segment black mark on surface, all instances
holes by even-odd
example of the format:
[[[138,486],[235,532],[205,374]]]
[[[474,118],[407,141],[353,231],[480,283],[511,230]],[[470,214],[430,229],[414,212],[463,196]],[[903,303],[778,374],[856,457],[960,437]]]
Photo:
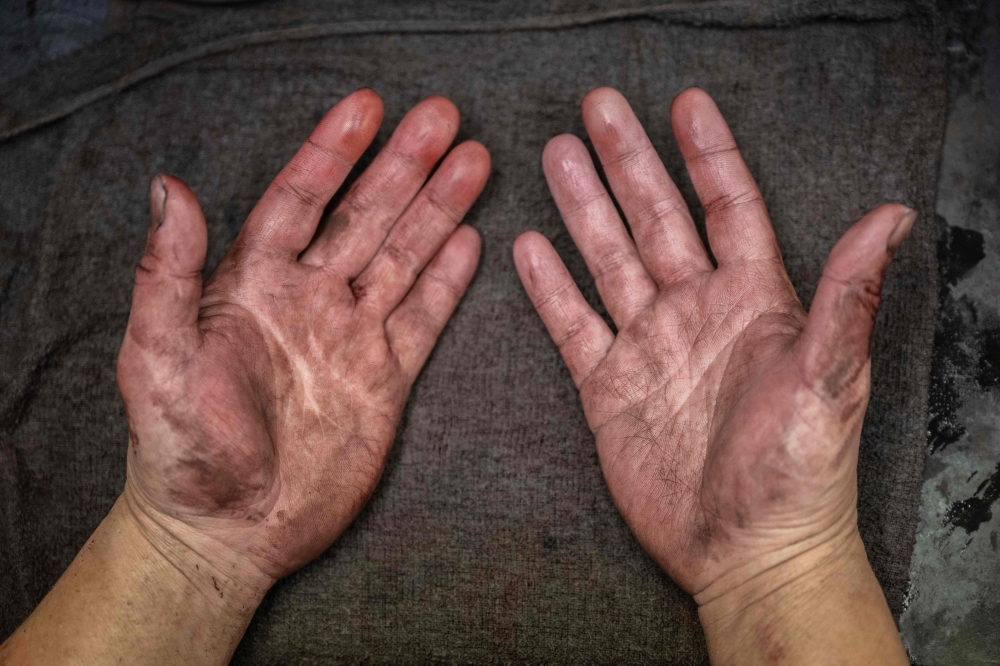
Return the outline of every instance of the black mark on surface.
[[[1000,497],[1000,465],[999,463],[992,473],[979,486],[971,498],[954,502],[945,514],[945,521],[956,527],[960,527],[970,534],[978,530],[982,523],[990,520],[992,516],[992,506]]]
[[[951,286],[983,258],[982,235],[977,232],[950,226],[945,218],[937,214],[937,252],[940,272],[939,291],[940,308],[935,336],[932,358],[928,408],[929,415],[928,438],[932,453],[942,450],[960,439],[967,432],[957,414],[963,403],[959,386],[961,379],[976,376],[978,360],[974,351],[981,346],[977,338],[978,313],[972,301],[964,296],[957,298],[951,293]]]
[[[983,235],[977,231],[949,225],[944,234],[939,234],[938,243],[938,255],[940,276],[943,282],[954,285],[982,260],[985,256]],[[943,217],[937,215],[938,221],[947,224]]]
[[[988,389],[1000,387],[1000,327],[982,330],[979,335],[979,346],[980,356],[976,378],[982,389]]]
[[[962,437],[966,431],[958,415],[962,402],[958,384],[959,377],[970,375],[975,360],[969,354],[970,346],[966,342],[975,335],[970,326],[976,315],[974,305],[967,299],[955,299],[945,286],[940,299],[940,308],[932,356],[928,411],[929,411],[928,437],[932,453],[942,450]]]

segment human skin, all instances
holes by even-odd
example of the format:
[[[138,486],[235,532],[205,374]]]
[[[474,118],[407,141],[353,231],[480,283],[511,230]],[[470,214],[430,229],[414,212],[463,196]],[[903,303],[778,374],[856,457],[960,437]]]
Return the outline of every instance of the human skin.
[[[195,195],[178,179],[157,175],[151,186],[151,223],[146,249],[136,272],[133,303],[116,370],[129,424],[126,485],[111,512],[35,612],[0,648],[0,664],[227,664],[256,607],[272,584],[325,551],[355,517],[378,483],[412,384],[473,275],[481,249],[477,232],[459,222],[480,193],[491,170],[487,149],[471,140],[450,150],[460,119],[454,104],[438,96],[422,101],[407,114],[383,149],[323,222],[323,210],[378,131],[383,113],[381,99],[368,89],[342,99],[324,118],[263,195],[215,272],[201,284],[208,235]]]
[[[515,242],[514,257],[523,285],[556,343],[577,386],[613,500],[645,551],[697,601],[713,664],[908,664],[888,606],[870,567],[857,528],[857,463],[862,423],[869,396],[870,346],[884,272],[917,217],[909,208],[894,204],[878,207],[847,231],[831,252],[808,315],[787,276],[763,200],[725,122],[711,98],[700,89],[685,90],[673,101],[671,119],[676,139],[703,209],[714,265],[697,232],[690,213],[624,96],[606,87],[588,94],[582,105],[584,123],[611,188],[627,220],[630,236],[583,143],[571,134],[554,137],[544,151],[543,168],[555,202],[593,277],[617,333],[588,305],[550,243],[538,233],[528,231]]]

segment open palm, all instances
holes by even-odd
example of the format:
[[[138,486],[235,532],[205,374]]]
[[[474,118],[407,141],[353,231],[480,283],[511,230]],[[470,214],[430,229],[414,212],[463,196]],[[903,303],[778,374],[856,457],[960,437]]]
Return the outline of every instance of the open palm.
[[[534,231],[521,236],[515,246],[515,260],[525,288],[562,354],[577,385],[613,499],[637,538],[662,567],[701,603],[778,562],[815,545],[856,533],[856,465],[861,427],[869,393],[869,346],[884,272],[915,218],[904,206],[887,205],[874,210],[845,234],[830,255],[808,317],[787,277],[764,203],[714,102],[701,90],[689,89],[677,97],[671,111],[674,133],[703,207],[715,268],[699,237],[687,207],[624,97],[607,88],[592,91],[583,102],[584,123],[631,231],[627,231],[582,142],[569,134],[554,138],[545,149],[543,165],[553,197],[618,330],[617,336],[588,305],[549,242]]]
[[[117,368],[130,426],[126,498],[142,523],[173,534],[198,551],[223,551],[223,558],[241,557],[272,579],[287,575],[326,549],[361,509],[379,478],[412,384],[472,276],[480,253],[477,232],[458,223],[481,191],[489,172],[489,155],[479,143],[465,142],[451,151],[428,181],[428,176],[448,150],[458,130],[458,111],[444,98],[425,99],[404,118],[383,150],[321,225],[325,207],[376,134],[382,119],[381,100],[367,89],[348,96],[328,113],[290,163],[283,169],[251,213],[234,244],[203,289],[201,279],[207,244],[205,221],[193,193],[177,179],[160,176],[152,183],[152,225],[146,250],[137,272],[132,311]]]

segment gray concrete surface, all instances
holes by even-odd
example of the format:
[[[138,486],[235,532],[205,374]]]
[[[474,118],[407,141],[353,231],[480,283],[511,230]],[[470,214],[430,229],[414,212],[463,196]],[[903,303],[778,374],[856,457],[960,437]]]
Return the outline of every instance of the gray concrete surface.
[[[951,16],[949,113],[936,202],[941,280],[940,309],[935,344],[929,412],[929,447],[916,545],[911,564],[911,584],[907,607],[900,621],[900,629],[913,663],[923,666],[969,666],[1000,663],[1000,513],[993,514],[1000,492],[1000,1],[990,0],[985,3],[971,3]]]
[[[937,198],[941,287],[941,308],[935,344],[929,429],[930,439],[917,540],[911,567],[911,591],[899,628],[913,663],[919,666],[969,666],[1000,663],[1000,511],[993,513],[1000,495],[1000,0],[980,0],[971,2],[951,2],[947,8],[950,25],[950,109]],[[124,3],[120,0],[0,0],[0,82],[19,76],[45,60],[66,54],[100,37],[110,24],[121,21],[123,13],[180,11],[170,3]]]

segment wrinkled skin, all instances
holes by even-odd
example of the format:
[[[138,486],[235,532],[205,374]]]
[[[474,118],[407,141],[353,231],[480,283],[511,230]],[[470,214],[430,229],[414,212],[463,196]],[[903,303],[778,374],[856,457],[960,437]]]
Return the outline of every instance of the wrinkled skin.
[[[583,102],[584,123],[632,233],[630,237],[581,140],[569,135],[555,137],[546,148],[542,162],[553,197],[618,330],[617,334],[588,306],[549,242],[536,232],[525,233],[515,244],[515,260],[524,286],[562,354],[577,385],[613,499],[635,535],[657,562],[701,603],[735,586],[800,549],[856,534],[856,467],[861,428],[869,394],[869,346],[883,275],[894,252],[911,228],[915,214],[901,205],[882,205],[850,229],[832,251],[808,316],[786,274],[764,203],[714,102],[701,90],[690,89],[677,96],[671,111],[674,133],[706,215],[706,229],[717,268],[700,240],[688,210],[627,102],[618,92],[604,88],[591,92]]]
[[[382,120],[382,104],[375,93],[364,89],[345,98],[329,112],[251,212],[236,241],[203,288],[201,276],[207,245],[205,222],[193,193],[177,179],[159,175],[151,186],[152,221],[147,247],[136,274],[133,307],[118,362],[118,380],[131,428],[125,497],[143,524],[178,534],[195,551],[236,553],[273,580],[290,573],[326,549],[360,510],[378,482],[411,386],[473,274],[480,253],[477,233],[458,223],[484,187],[490,166],[487,150],[471,141],[453,148],[429,181],[427,176],[447,152],[458,130],[458,112],[448,100],[430,97],[406,115],[381,153],[321,224],[324,208],[374,137]]]

